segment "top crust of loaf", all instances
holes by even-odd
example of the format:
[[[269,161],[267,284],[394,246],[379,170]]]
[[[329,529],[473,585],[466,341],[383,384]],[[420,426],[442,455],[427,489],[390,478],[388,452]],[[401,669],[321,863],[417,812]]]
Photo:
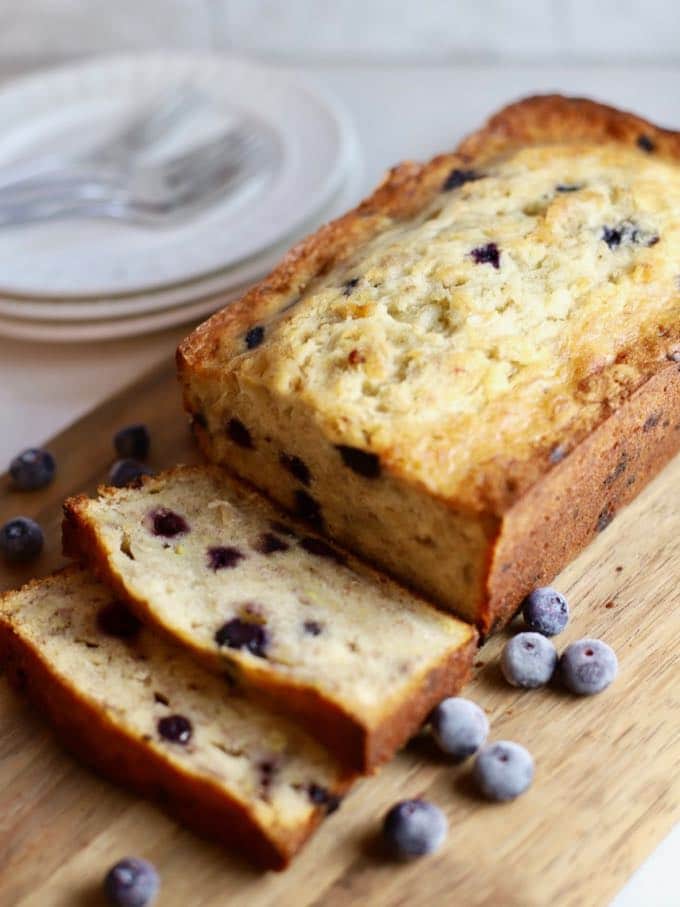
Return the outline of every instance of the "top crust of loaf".
[[[290,251],[273,273],[236,303],[219,312],[187,338],[178,350],[178,365],[185,388],[186,405],[191,409],[191,382],[259,381],[268,363],[261,350],[244,356],[244,337],[249,329],[274,317],[314,281],[338,267],[382,232],[422,213],[441,192],[443,183],[453,170],[476,171],[519,151],[540,146],[611,146],[639,154],[641,166],[649,160],[673,164],[680,159],[680,134],[653,126],[641,118],[583,99],[546,96],[526,99],[508,107],[490,119],[482,129],[465,139],[454,154],[442,155],[426,164],[407,162],[392,169],[374,194],[345,216],[324,227]],[[357,429],[337,415],[321,424],[333,443],[349,443],[378,453],[384,471],[402,478],[464,511],[500,514],[507,512],[521,497],[652,376],[669,366],[668,357],[678,349],[680,330],[676,298],[660,316],[611,357],[574,364],[575,375],[572,397],[576,402],[573,417],[560,423],[559,437],[551,436],[549,415],[539,441],[529,440],[508,457],[492,455],[474,463],[474,481],[467,475],[449,477],[450,459],[446,454],[460,440],[442,429],[436,442],[430,440],[413,455],[413,437],[364,436],[360,439],[350,434]],[[652,268],[649,280],[654,280],[652,250],[644,249],[640,267]],[[271,379],[279,391],[283,384],[279,373]],[[283,347],[272,354],[282,359]]]

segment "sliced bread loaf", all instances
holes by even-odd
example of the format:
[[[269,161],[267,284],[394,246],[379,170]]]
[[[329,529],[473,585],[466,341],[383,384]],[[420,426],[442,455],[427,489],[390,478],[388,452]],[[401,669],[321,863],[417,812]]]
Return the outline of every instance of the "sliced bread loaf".
[[[218,678],[205,671],[178,648],[152,635],[109,591],[84,571],[73,567],[0,598],[0,663],[9,676],[49,717],[66,746],[107,775],[141,793],[158,799],[188,825],[216,840],[241,849],[253,862],[275,869],[283,869],[321,819],[337,805],[350,780],[331,756],[296,726],[239,695]]]
[[[212,467],[182,467],[148,480],[139,488],[102,489],[98,500],[76,497],[65,504],[65,546],[68,554],[85,556],[91,566],[141,618],[162,629],[213,670],[230,675],[234,681],[295,717],[351,767],[366,772],[385,760],[416,731],[434,705],[459,689],[467,677],[475,645],[474,629],[437,610],[288,519],[284,524],[280,513],[257,493]]]

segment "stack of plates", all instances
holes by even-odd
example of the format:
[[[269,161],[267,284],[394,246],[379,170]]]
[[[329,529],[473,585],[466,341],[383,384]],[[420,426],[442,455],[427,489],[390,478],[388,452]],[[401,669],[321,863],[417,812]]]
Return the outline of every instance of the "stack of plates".
[[[355,131],[335,101],[253,63],[225,58],[159,55],[101,60],[20,79],[0,93],[0,121],[4,125],[0,148],[0,166],[15,164],[42,153],[92,144],[92,137],[108,134],[143,104],[177,86],[190,84],[200,93],[213,120],[232,121],[240,115],[257,118],[275,132],[281,153],[277,169],[256,194],[218,201],[179,226],[146,228],[112,221],[76,219],[0,228],[0,336],[55,342],[82,341],[133,336],[201,318],[237,296],[269,270],[293,242],[356,202],[361,186],[361,167]],[[195,121],[179,129],[196,130]]]

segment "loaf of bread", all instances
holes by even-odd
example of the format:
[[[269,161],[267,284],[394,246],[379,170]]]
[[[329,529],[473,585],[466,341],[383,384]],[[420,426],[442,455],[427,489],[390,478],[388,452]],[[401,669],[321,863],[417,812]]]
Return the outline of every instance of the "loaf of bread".
[[[297,246],[265,281],[196,330],[179,348],[178,360],[185,401],[202,448],[212,461],[227,464],[311,524],[487,631],[509,619],[528,590],[551,579],[642,487],[680,445],[680,137],[635,117],[588,101],[551,96],[528,99],[502,111],[452,153],[424,165],[408,163],[395,168],[368,201]]]
[[[293,724],[232,692],[224,681],[201,669],[181,650],[151,635],[105,588],[84,571],[72,567],[42,581],[35,581],[19,591],[7,593],[0,599],[0,664],[16,686],[46,713],[65,745],[106,775],[143,794],[157,799],[189,826],[242,852],[263,867],[283,868],[323,817],[336,807],[350,779],[326,751]]]
[[[82,496],[66,501],[64,531],[67,554],[84,557],[91,567],[143,619],[168,634],[210,668],[300,720],[347,765],[364,772],[375,768],[416,732],[433,707],[445,697],[458,691],[467,677],[475,648],[475,633],[471,626],[440,612],[292,521],[281,522],[282,513],[258,494],[215,467],[181,467],[145,480],[141,488],[103,488],[97,500]]]

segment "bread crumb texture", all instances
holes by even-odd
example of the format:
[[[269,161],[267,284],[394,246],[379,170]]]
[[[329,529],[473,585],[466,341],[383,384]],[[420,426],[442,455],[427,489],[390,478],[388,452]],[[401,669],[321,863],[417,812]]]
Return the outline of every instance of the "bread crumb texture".
[[[349,444],[377,453],[384,467],[415,480],[436,495],[474,504],[479,497],[479,475],[503,459],[508,474],[538,448],[548,451],[564,439],[584,436],[654,370],[680,320],[680,177],[676,164],[619,144],[567,144],[524,148],[445,181],[416,215],[405,220],[385,218],[384,228],[307,285],[300,298],[283,300],[278,314],[270,315],[261,344],[234,355],[225,367],[249,396],[262,389],[285,405],[303,406],[331,442]]]

